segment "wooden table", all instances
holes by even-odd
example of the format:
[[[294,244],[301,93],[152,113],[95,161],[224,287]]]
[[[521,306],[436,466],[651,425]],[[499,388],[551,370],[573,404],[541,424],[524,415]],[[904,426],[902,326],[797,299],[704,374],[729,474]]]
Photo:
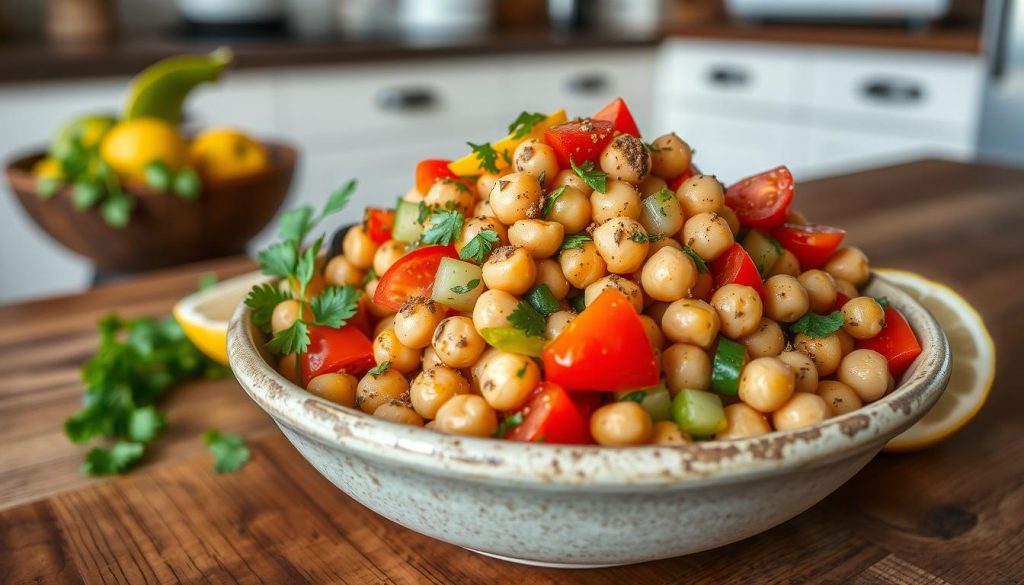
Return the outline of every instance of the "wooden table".
[[[842,226],[879,266],[905,267],[952,285],[974,303],[988,323],[999,350],[999,369],[990,402],[954,439],[921,453],[880,456],[835,494],[798,517],[766,533],[720,549],[676,559],[608,570],[559,571],[520,566],[486,558],[415,534],[373,514],[339,492],[302,459],[233,381],[194,382],[174,391],[166,402],[168,429],[139,469],[116,479],[92,480],[77,471],[84,449],[67,443],[60,423],[78,408],[81,395],[78,367],[95,350],[95,320],[112,309],[129,316],[166,314],[175,299],[194,288],[199,274],[212,269],[224,276],[251,269],[251,262],[241,259],[190,267],[78,295],[0,307],[0,581],[7,583],[117,582],[416,583],[763,583],[767,582],[938,583],[1020,583],[1024,574],[1024,359],[1024,171],[931,161],[808,183],[799,187],[799,207],[811,217]],[[217,476],[197,435],[209,426],[246,435],[254,457],[241,473]]]

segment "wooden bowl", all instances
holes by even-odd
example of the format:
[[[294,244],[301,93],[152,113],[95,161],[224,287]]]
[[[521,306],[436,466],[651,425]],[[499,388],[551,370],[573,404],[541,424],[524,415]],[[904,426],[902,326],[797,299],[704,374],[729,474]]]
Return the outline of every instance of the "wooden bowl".
[[[37,196],[38,180],[31,172],[32,165],[45,156],[39,153],[12,161],[6,168],[6,177],[24,209],[43,230],[66,247],[92,260],[98,270],[110,272],[138,272],[218,257],[245,253],[246,244],[272,220],[288,193],[297,160],[297,150],[284,144],[264,143],[270,154],[270,166],[265,172],[252,176],[204,183],[200,196],[192,201],[142,186],[133,186],[128,190],[137,201],[128,225],[120,229],[109,226],[95,209],[77,210],[72,203],[72,187],[64,184],[49,200]]]

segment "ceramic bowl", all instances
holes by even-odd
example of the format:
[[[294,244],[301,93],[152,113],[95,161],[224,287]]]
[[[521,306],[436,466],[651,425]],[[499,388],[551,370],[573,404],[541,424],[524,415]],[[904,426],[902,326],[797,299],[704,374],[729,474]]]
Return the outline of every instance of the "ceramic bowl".
[[[819,502],[864,467],[887,441],[919,420],[940,396],[950,376],[950,352],[946,338],[933,316],[905,293],[876,276],[867,287],[867,294],[886,297],[905,314],[924,349],[897,389],[877,402],[814,426],[735,441],[713,441],[674,446],[618,448],[532,444],[454,436],[386,421],[317,398],[283,378],[264,360],[262,332],[252,326],[248,307],[238,307],[228,328],[228,355],[233,372],[251,398],[271,416],[301,455],[342,491],[381,515],[419,533],[498,558],[537,565],[565,567],[611,566],[668,558],[711,549],[752,536],[784,522]]]

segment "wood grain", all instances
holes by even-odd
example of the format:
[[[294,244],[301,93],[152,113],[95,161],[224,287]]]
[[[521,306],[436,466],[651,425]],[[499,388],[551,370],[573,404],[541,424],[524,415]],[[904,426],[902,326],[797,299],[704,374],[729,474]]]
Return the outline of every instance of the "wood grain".
[[[879,456],[837,492],[802,515],[766,533],[720,549],[676,559],[606,570],[562,571],[519,566],[480,556],[408,531],[358,505],[317,474],[232,381],[195,383],[174,391],[166,403],[170,427],[140,469],[117,479],[96,481],[77,474],[81,450],[64,440],[59,426],[81,401],[76,369],[95,347],[94,321],[113,308],[126,315],[161,314],[208,269],[226,276],[252,268],[244,259],[194,266],[73,296],[0,307],[0,491],[0,583],[164,583],[187,582],[296,583],[653,583],[728,583],[985,584],[1024,582],[1024,396],[1019,390],[1024,339],[1024,171],[931,161],[799,185],[798,206],[812,218],[846,227],[877,265],[912,269],[956,287],[981,311],[996,341],[1000,362],[990,404],[953,439],[920,453]],[[245,433],[253,451],[253,461],[238,474],[217,476],[196,435],[209,426]]]

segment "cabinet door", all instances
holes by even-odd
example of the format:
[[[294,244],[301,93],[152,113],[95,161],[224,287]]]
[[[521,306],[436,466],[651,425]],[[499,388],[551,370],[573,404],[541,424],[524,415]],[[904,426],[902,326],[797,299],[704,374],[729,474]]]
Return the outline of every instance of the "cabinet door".
[[[888,135],[876,132],[860,132],[817,128],[812,131],[811,145],[812,160],[809,166],[809,175],[815,177],[842,174],[877,167],[894,165],[924,158],[939,157],[967,161],[972,157],[973,149],[970,145],[947,141],[939,141],[921,137]]]
[[[280,133],[275,114],[273,79],[274,72],[251,73],[242,71],[232,72],[219,82],[200,86],[189,96],[185,112],[187,129],[205,128],[213,126],[234,126],[257,136],[266,135],[272,136]]]

